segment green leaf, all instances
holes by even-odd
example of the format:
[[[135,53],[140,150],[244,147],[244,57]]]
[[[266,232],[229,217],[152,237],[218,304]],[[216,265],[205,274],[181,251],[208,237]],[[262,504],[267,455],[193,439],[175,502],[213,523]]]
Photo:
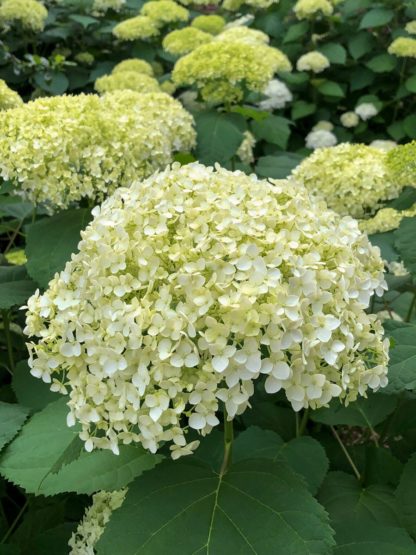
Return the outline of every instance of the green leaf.
[[[59,213],[49,218],[43,219],[29,226],[27,233],[26,255],[28,259],[27,268],[30,276],[38,282],[42,287],[46,287],[56,272],[63,270],[66,262],[70,259],[72,253],[76,252],[80,237],[80,233],[86,226],[92,217],[89,209],[71,209]]]
[[[359,27],[361,29],[365,29],[378,27],[383,26],[387,24],[392,20],[394,16],[394,12],[392,10],[381,8],[374,8],[365,14],[361,20]]]
[[[283,44],[297,41],[299,38],[304,37],[307,33],[309,29],[309,23],[306,21],[302,21],[302,22],[290,25],[286,34],[283,39]]]
[[[256,121],[252,122],[251,127],[255,136],[259,139],[262,139],[283,149],[286,148],[291,133],[290,126],[290,120],[278,116],[270,115],[268,118],[261,121]]]
[[[394,242],[395,238],[393,232],[389,231],[390,232],[379,233],[371,235],[369,238],[372,244],[379,247],[381,251],[382,258],[390,262],[392,261],[396,261],[400,258],[394,246]]]
[[[305,117],[315,113],[316,109],[316,104],[310,103],[300,100],[292,104],[291,116],[293,120],[297,120]]]
[[[387,486],[379,485],[373,485],[363,488],[354,476],[339,471],[328,473],[320,490],[318,497],[319,500],[330,514],[331,520],[338,521],[347,518],[366,519],[370,521],[385,525],[400,526],[400,521],[393,489]]]
[[[326,81],[319,85],[317,88],[322,95],[338,98],[344,97],[345,95],[344,89],[337,83],[333,81],[326,80]]]
[[[20,361],[16,366],[12,379],[12,387],[19,403],[35,411],[42,410],[48,403],[56,401],[57,397],[41,379],[36,378],[31,375],[29,367],[26,361]]]
[[[67,90],[69,85],[69,81],[67,77],[64,73],[58,71],[54,71],[49,73],[37,73],[34,78],[37,85],[42,89],[54,95],[61,95]]]
[[[337,399],[332,402],[328,408],[322,408],[315,410],[310,413],[310,418],[316,422],[331,425],[341,425],[358,426],[372,428],[384,421],[386,417],[394,411],[398,400],[394,397],[378,393],[376,394],[369,394],[367,399],[362,397],[347,406],[342,405]]]
[[[195,116],[197,134],[197,147],[196,151],[197,157],[203,164],[212,164],[216,162],[220,163],[230,160],[235,154],[243,139],[243,133],[245,129],[245,120],[240,114],[227,114],[216,112],[203,112]]]
[[[403,126],[403,122],[401,121],[397,121],[387,127],[387,131],[391,138],[395,140],[396,142],[401,140],[402,139],[406,136],[406,133]]]
[[[303,156],[293,153],[288,153],[280,155],[260,157],[256,166],[256,173],[262,177],[268,177],[278,179],[286,178],[291,172],[302,160]]]
[[[233,552],[242,555],[283,553],[287,555],[331,554],[332,532],[325,513],[294,473],[284,465],[267,460],[243,460],[232,467],[225,476],[221,476],[211,471],[209,467],[191,460],[163,463],[130,486],[125,502],[113,515],[96,547],[98,555],[113,555],[122,544],[124,555],[166,555],[203,554],[228,555]]]
[[[416,326],[412,324],[408,324],[401,322],[392,322],[386,323],[387,335],[393,340],[393,344],[390,349],[389,373],[388,371],[389,383],[385,391],[391,393],[400,393],[407,390],[416,390]]]
[[[394,233],[394,239],[395,237],[394,245],[398,251],[405,266],[412,274],[416,274],[416,218],[404,218],[401,222],[399,228]]]
[[[397,58],[391,55],[387,54],[382,54],[374,57],[365,64],[368,68],[377,73],[390,72],[396,67],[397,63]]]
[[[13,439],[24,423],[28,415],[28,409],[17,404],[12,404],[0,402],[0,450],[10,441]]]
[[[401,508],[402,518],[406,528],[416,540],[416,499],[415,495],[416,487],[416,452],[409,460],[405,466],[396,492],[397,502]]]
[[[408,116],[403,120],[403,128],[409,138],[414,139],[416,139],[416,114],[412,114]]]
[[[319,52],[326,56],[332,64],[336,64],[345,65],[347,57],[347,53],[345,49],[342,45],[335,43],[328,43],[319,47]]]
[[[120,455],[116,456],[110,451],[95,450],[91,453],[83,452],[78,459],[62,466],[64,454],[71,451],[70,446],[78,434],[78,428],[68,428],[66,424],[66,415],[68,411],[65,398],[50,404],[42,411],[34,415],[24,427],[19,435],[6,449],[0,463],[0,472],[7,479],[23,488],[29,493],[51,495],[71,491],[87,494],[103,489],[108,490],[118,489],[125,486],[145,470],[152,468],[160,460],[159,456],[152,455],[139,446],[121,446]],[[59,466],[58,474],[51,473]]]
[[[372,50],[374,46],[375,41],[371,34],[367,32],[360,32],[353,35],[351,39],[348,42],[348,48],[353,58],[356,60],[360,58]]]
[[[99,22],[97,19],[90,16],[74,14],[71,14],[68,18],[78,23],[83,27],[86,28]]]
[[[251,458],[266,458],[278,462],[286,463],[295,472],[304,478],[311,492],[315,494],[322,482],[328,470],[329,464],[327,457],[323,448],[317,441],[310,437],[303,437],[297,438],[285,443],[278,434],[269,430],[264,430],[254,426],[240,434],[235,441],[233,447],[233,461],[237,462]],[[303,464],[307,459],[308,465]]]
[[[37,287],[36,283],[30,279],[24,266],[0,266],[0,309],[7,309],[17,305],[23,305],[29,297],[33,294]]]
[[[405,83],[405,85],[406,89],[410,92],[416,93],[416,75],[412,75],[414,76],[408,78]]]

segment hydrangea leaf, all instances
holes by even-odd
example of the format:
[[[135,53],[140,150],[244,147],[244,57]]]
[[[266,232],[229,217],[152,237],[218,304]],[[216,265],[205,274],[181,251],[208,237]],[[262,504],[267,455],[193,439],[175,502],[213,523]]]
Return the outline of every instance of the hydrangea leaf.
[[[27,361],[20,361],[16,366],[12,379],[12,388],[19,403],[35,411],[41,410],[48,404],[57,400],[56,393],[53,393],[49,388],[47,384],[31,375]]]
[[[35,282],[30,279],[24,266],[2,266],[0,269],[0,309],[7,309],[17,305],[23,305],[28,298],[33,294],[37,286]]]
[[[12,440],[24,423],[28,415],[28,409],[17,404],[12,404],[0,402],[0,449],[2,449],[8,442]]]
[[[256,168],[256,173],[262,177],[268,177],[276,179],[282,179],[287,177],[290,173],[301,161],[303,157],[300,155],[293,153],[284,154],[275,156],[266,156],[259,158]]]
[[[400,482],[396,491],[396,497],[399,505],[400,505],[403,517],[403,522],[408,530],[416,540],[416,499],[415,495],[416,487],[416,452],[409,460],[405,466],[402,474]]]
[[[412,273],[416,273],[416,218],[407,218],[407,217],[402,220],[398,229],[394,232],[395,240],[394,244],[400,254],[400,256],[406,268]]]
[[[365,14],[362,19],[360,23],[360,29],[366,29],[370,28],[379,27],[388,24],[392,20],[394,16],[394,12],[392,10],[381,8],[374,8]]]
[[[120,455],[116,456],[110,451],[94,451],[90,453],[83,452],[75,461],[70,454],[68,464],[60,468],[56,474],[53,473],[61,463],[65,451],[71,453],[71,446],[78,434],[77,428],[68,428],[66,424],[66,399],[62,398],[48,406],[40,412],[34,415],[24,427],[19,435],[6,449],[0,463],[0,472],[5,478],[22,487],[29,493],[52,495],[69,491],[90,494],[101,489],[118,489],[123,487],[144,471],[154,466],[162,457],[152,455],[139,446],[121,446]]]
[[[252,124],[252,128],[253,132],[258,139],[262,139],[283,149],[286,149],[291,132],[290,127],[291,123],[288,119],[273,115],[262,121],[254,121]]]
[[[49,281],[55,273],[60,271],[64,268],[65,264],[70,258],[72,253],[77,250],[77,246],[80,240],[80,231],[85,228],[90,219],[90,211],[87,209],[70,209],[59,213],[49,218],[41,220],[28,227],[26,254],[28,259],[27,267],[30,276],[38,282],[42,287],[46,287]]]
[[[296,475],[285,465],[262,459],[251,459],[235,464],[224,477],[213,472],[206,466],[191,460],[163,463],[132,484],[122,507],[114,513],[102,537],[97,544],[98,555],[109,555],[115,552],[118,546],[123,545],[123,555],[165,555],[168,549],[170,555],[205,554],[225,555],[230,553],[268,555],[272,553],[283,553],[287,555],[328,554],[332,552],[332,533],[325,511],[314,499]]]
[[[392,342],[390,350],[389,373],[389,383],[385,391],[392,393],[399,393],[408,390],[416,390],[416,326],[412,324],[408,324],[401,322],[396,322],[390,321],[385,324],[386,331]]]
[[[214,112],[204,112],[195,116],[197,135],[197,154],[198,158],[202,163],[209,164],[227,161],[235,154],[243,139],[243,134],[244,128],[240,127],[244,122],[244,118],[238,114],[225,114]]]

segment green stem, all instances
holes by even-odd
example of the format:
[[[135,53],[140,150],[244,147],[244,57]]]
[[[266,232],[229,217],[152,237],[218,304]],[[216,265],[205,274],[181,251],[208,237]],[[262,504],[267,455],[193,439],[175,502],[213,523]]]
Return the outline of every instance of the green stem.
[[[415,307],[416,301],[416,293],[413,297],[412,301],[409,308],[405,321],[408,322],[410,322],[413,311]]]
[[[223,460],[220,471],[220,475],[222,476],[226,474],[231,464],[232,460],[232,447],[234,434],[233,433],[233,420],[228,420],[228,414],[224,405],[224,455]]]
[[[340,446],[350,465],[354,473],[358,480],[359,481],[361,481],[361,476],[359,471],[345,446],[342,441],[337,432],[333,426],[330,426],[331,430],[336,439]]]
[[[301,421],[300,420],[299,431],[299,435],[298,437],[302,436],[305,431],[308,420],[309,414],[309,410],[308,408],[304,410]]]
[[[1,544],[4,544],[10,536],[16,527],[20,519],[27,508],[29,503],[29,500],[27,499],[22,507],[14,520],[8,530],[4,536],[1,541]]]
[[[8,355],[10,368],[11,372],[13,373],[15,369],[13,350],[11,339],[10,330],[10,325],[9,314],[8,310],[3,310],[2,313],[3,317],[4,331],[6,339]]]

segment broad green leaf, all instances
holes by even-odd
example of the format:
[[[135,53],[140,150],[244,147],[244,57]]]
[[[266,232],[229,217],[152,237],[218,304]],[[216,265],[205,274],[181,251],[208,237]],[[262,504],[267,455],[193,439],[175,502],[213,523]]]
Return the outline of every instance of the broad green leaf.
[[[414,139],[416,139],[416,114],[412,114],[408,116],[403,120],[403,128],[409,138]]]
[[[69,85],[69,81],[67,77],[63,72],[57,71],[52,71],[49,73],[37,73],[34,79],[36,83],[39,87],[45,91],[54,95],[61,95],[67,90]]]
[[[382,485],[373,485],[363,488],[354,476],[341,472],[336,471],[328,473],[319,492],[318,499],[324,506],[330,515],[332,521],[337,521],[348,518],[365,519],[377,523],[389,526],[400,526],[400,520],[393,488]]]
[[[284,31],[284,27],[282,19],[279,13],[274,12],[274,13],[267,12],[261,13],[261,10],[260,13],[256,18],[254,24],[255,28],[261,30],[270,36],[275,38],[280,39]]]
[[[274,432],[253,426],[240,434],[235,441],[233,447],[233,461],[238,462],[250,458],[266,458],[278,462],[286,463],[295,472],[304,478],[311,492],[316,493],[324,478],[328,470],[329,463],[323,448],[317,441],[310,437],[302,437],[294,439],[286,443]],[[305,466],[305,460],[309,462]]]
[[[99,22],[97,19],[90,16],[75,14],[69,15],[69,19],[73,20],[81,25],[85,28],[86,28]]]
[[[375,41],[371,34],[365,31],[354,34],[348,42],[348,48],[352,56],[355,60],[359,59],[367,53],[373,50],[374,45]]]
[[[395,240],[394,245],[398,251],[405,266],[412,274],[416,274],[416,218],[404,218],[401,222],[399,228],[394,233]]]
[[[395,238],[393,233],[391,230],[390,232],[380,233],[374,234],[369,237],[371,243],[374,245],[379,247],[381,251],[382,258],[390,262],[399,260],[399,255],[394,245]]]
[[[243,139],[243,135],[245,123],[244,118],[238,114],[227,114],[216,112],[203,112],[195,116],[197,135],[197,144],[196,155],[200,162],[207,164],[220,163],[230,160],[235,154]]]
[[[361,20],[359,28],[364,29],[379,27],[388,24],[392,20],[394,16],[394,12],[392,10],[381,8],[374,8],[365,14]]]
[[[290,127],[290,120],[277,116],[272,115],[261,121],[256,121],[252,122],[251,127],[254,134],[258,139],[262,139],[283,149],[286,148],[291,132]]]
[[[310,115],[316,111],[316,104],[306,102],[302,100],[299,100],[292,105],[291,116],[293,120],[297,120],[305,117]]]
[[[301,21],[303,22],[293,24],[289,26],[289,28],[287,32],[283,38],[283,44],[297,41],[299,38],[304,37],[307,33],[309,29],[309,23],[306,21]]]
[[[296,429],[296,419],[294,411],[291,408],[277,405],[270,400],[263,400],[254,398],[252,404],[253,408],[245,411],[241,417],[246,427],[252,426],[256,426],[267,430],[271,430],[275,432],[286,441],[290,440],[294,437]]]
[[[406,136],[406,133],[403,126],[403,122],[401,121],[397,121],[387,127],[387,131],[391,138],[395,140],[396,142],[401,140],[402,139]]]
[[[10,441],[12,440],[24,423],[28,415],[28,409],[17,404],[12,404],[0,402],[0,450]]]
[[[286,178],[297,165],[302,161],[303,157],[294,153],[288,153],[286,154],[260,157],[256,166],[256,173],[262,177],[268,177],[278,179]]]
[[[326,514],[293,472],[285,465],[262,459],[243,460],[233,466],[224,477],[213,472],[206,466],[191,460],[163,463],[137,480],[130,486],[126,499],[121,508],[114,513],[97,545],[97,555],[113,555],[122,544],[124,555],[166,555],[203,554],[228,555],[233,552],[242,555],[266,555],[281,553],[287,555],[330,554],[332,545],[332,531],[328,523]]]
[[[46,287],[56,272],[63,270],[66,262],[71,259],[71,254],[77,251],[77,247],[81,238],[80,233],[86,226],[91,218],[90,209],[68,209],[49,218],[43,219],[29,226],[27,234],[26,254],[28,259],[27,268],[30,276],[38,282],[42,287]]]
[[[17,399],[20,404],[36,411],[43,409],[48,404],[57,400],[57,395],[50,390],[49,386],[40,379],[33,377],[30,373],[30,369],[26,361],[20,361],[16,366],[12,379],[12,388],[14,391]]]
[[[367,398],[359,397],[356,402],[351,403],[347,406],[342,405],[336,398],[328,408],[322,408],[315,410],[310,413],[310,418],[316,422],[331,425],[342,425],[359,426],[371,428],[376,426],[385,420],[386,417],[394,411],[397,404],[397,399],[393,396],[378,394],[369,394]]]
[[[397,63],[397,58],[391,55],[387,54],[382,54],[376,56],[364,64],[373,71],[377,73],[390,72],[396,67]]]
[[[406,89],[410,92],[416,93],[416,75],[412,75],[414,76],[408,78],[405,83],[405,85]]]
[[[7,309],[17,305],[23,305],[29,297],[33,294],[37,287],[37,285],[34,281],[30,279],[24,266],[0,266],[0,309]]]
[[[403,522],[411,535],[416,539],[416,498],[415,494],[416,490],[416,452],[409,460],[405,466],[396,492],[397,501],[401,509]]]
[[[366,484],[379,484],[397,486],[400,477],[403,469],[403,464],[392,454],[390,449],[382,446],[377,447],[374,444],[365,446],[366,458],[365,471],[365,480]]]
[[[344,65],[347,57],[347,53],[345,49],[342,45],[335,43],[328,43],[324,44],[318,48],[319,52],[326,56],[332,64],[337,64]]]
[[[416,390],[416,326],[413,324],[408,324],[401,322],[391,322],[386,323],[387,335],[393,340],[393,344],[390,349],[389,374],[388,372],[389,382],[386,391],[390,393],[399,393],[408,390]]]
[[[90,494],[101,489],[111,490],[120,488],[126,485],[145,470],[152,468],[160,459],[160,457],[152,455],[139,446],[122,446],[118,457],[110,451],[95,450],[91,453],[83,452],[77,460],[70,462],[61,468],[57,474],[52,473],[61,462],[64,454],[77,436],[77,428],[68,428],[66,424],[66,415],[68,411],[65,398],[50,404],[42,411],[34,415],[24,427],[19,435],[6,449],[0,463],[0,472],[8,480],[20,486],[30,493],[49,495],[71,491]]]
[[[351,69],[348,73],[350,85],[350,89],[352,92],[362,90],[364,89],[373,83],[375,79],[375,73],[364,67],[360,66]]]
[[[322,95],[333,97],[340,98],[345,96],[345,92],[343,88],[337,83],[336,82],[327,80],[318,86],[317,88]]]

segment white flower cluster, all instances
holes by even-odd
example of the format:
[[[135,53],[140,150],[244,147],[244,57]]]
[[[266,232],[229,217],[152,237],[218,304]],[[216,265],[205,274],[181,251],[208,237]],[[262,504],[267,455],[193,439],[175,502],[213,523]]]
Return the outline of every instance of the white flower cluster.
[[[305,143],[307,148],[314,150],[321,148],[330,147],[337,145],[337,138],[332,131],[334,127],[330,122],[324,121],[320,121],[315,125],[305,138]]]
[[[260,109],[265,110],[271,110],[284,108],[287,103],[293,101],[293,96],[291,92],[288,88],[285,83],[277,79],[272,79],[267,85],[263,92],[266,97],[264,100],[260,101],[258,105]]]
[[[242,162],[246,164],[250,164],[254,162],[254,155],[253,150],[256,144],[256,139],[250,131],[245,131],[243,135],[244,138],[237,151],[236,154]]]
[[[254,381],[264,374],[266,392],[284,391],[294,410],[324,406],[335,396],[348,401],[386,384],[387,348],[380,323],[365,311],[374,292],[381,294],[385,288],[383,266],[378,247],[373,247],[352,218],[343,218],[313,200],[303,186],[288,180],[259,180],[256,176],[193,163],[182,167],[177,164],[127,188],[122,188],[93,211],[94,219],[82,234],[79,250],[52,281],[44,294],[36,293],[29,299],[25,333],[40,340],[29,344],[31,373],[51,385],[51,389],[69,395],[68,425],[80,421],[86,449],[103,448],[118,452],[118,443],[138,442],[154,453],[162,442],[170,442],[173,459],[192,452],[198,441],[186,442],[189,427],[205,435],[220,423],[217,415],[220,401],[225,404],[229,420],[246,409],[254,390]]]
[[[110,492],[103,491],[96,493],[93,497],[93,502],[91,506],[87,508],[83,519],[69,540],[68,545],[71,549],[68,555],[95,555],[95,551],[94,547],[104,531],[106,524],[109,522],[112,512],[120,507],[124,501],[128,489],[123,489]]]
[[[377,108],[374,104],[367,102],[366,102],[359,104],[355,109],[355,114],[359,116],[363,121],[366,121],[371,118],[378,114],[379,110]]]

